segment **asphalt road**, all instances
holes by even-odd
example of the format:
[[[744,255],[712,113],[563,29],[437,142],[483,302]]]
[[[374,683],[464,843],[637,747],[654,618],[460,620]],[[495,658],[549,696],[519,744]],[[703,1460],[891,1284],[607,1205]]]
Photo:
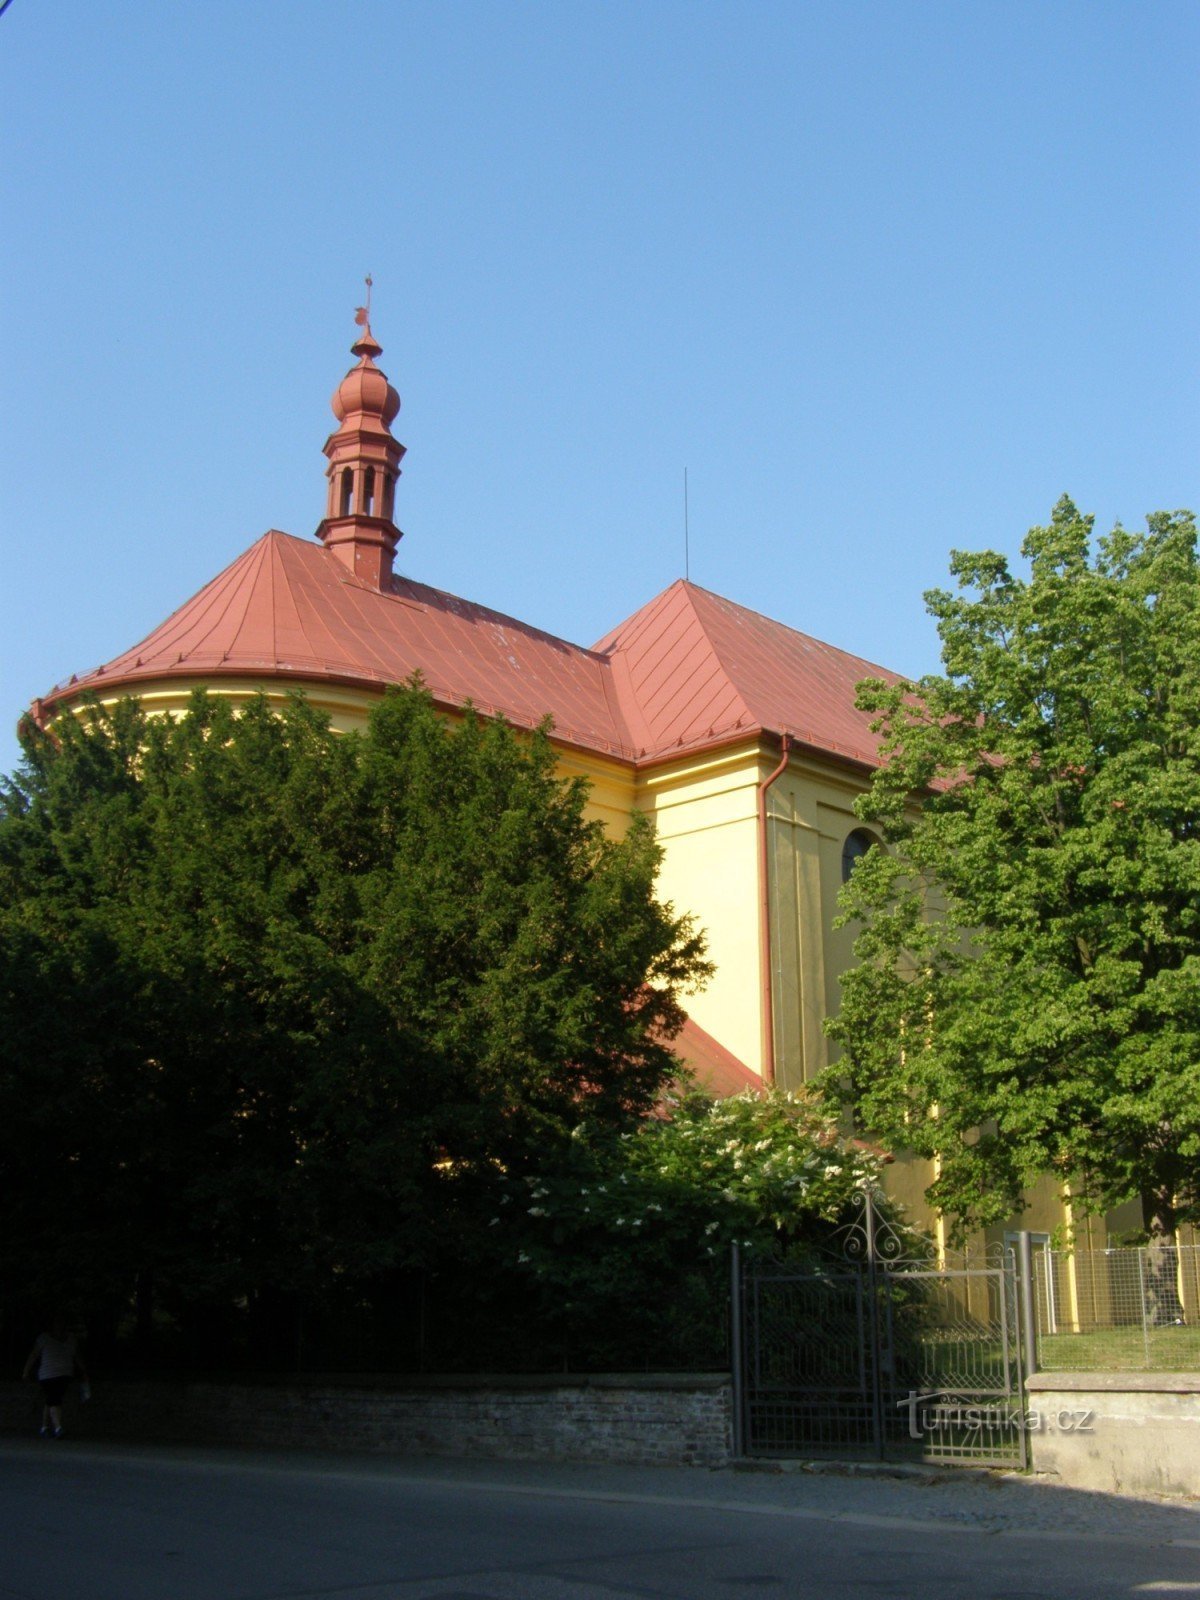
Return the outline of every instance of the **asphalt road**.
[[[318,1457],[64,1443],[0,1444],[0,1596],[10,1600],[450,1600],[722,1600],[738,1596],[1005,1600],[1030,1597],[1200,1596],[1200,1508],[1141,1503],[965,1474],[918,1480],[657,1469]]]

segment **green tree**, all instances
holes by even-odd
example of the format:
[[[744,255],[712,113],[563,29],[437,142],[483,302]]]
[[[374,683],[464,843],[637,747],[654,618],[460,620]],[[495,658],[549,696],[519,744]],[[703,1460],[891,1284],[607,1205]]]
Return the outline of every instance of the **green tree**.
[[[278,713],[260,698],[235,717],[226,701],[199,693],[182,719],[149,717],[132,701],[25,733],[25,761],[0,800],[0,1155],[9,1225],[0,1260],[3,1281],[95,1301],[137,1288],[143,1325],[162,1307],[187,1318],[244,1299],[273,1325],[272,1305],[313,1299],[428,1262],[456,1243],[482,1175],[548,1160],[580,1124],[632,1127],[679,1068],[668,1044],[682,1021],[678,995],[707,974],[700,937],[653,894],[659,851],[643,819],[619,842],[585,819],[586,786],[560,780],[546,728],[528,736],[470,713],[451,723],[416,684],[386,694],[361,735],[339,735],[300,697]]]
[[[929,1198],[963,1223],[997,1221],[1019,1207],[1022,1190],[1047,1171],[1069,1185],[1077,1205],[1101,1210],[1138,1196],[1152,1238],[1200,1216],[1200,603],[1194,521],[1190,513],[1154,514],[1143,533],[1120,528],[1093,544],[1091,523],[1065,498],[1022,545],[1029,575],[1016,575],[1001,554],[954,554],[959,594],[936,591],[926,597],[941,636],[944,673],[914,683],[861,685],[859,705],[875,714],[884,757],[858,815],[879,827],[885,844],[866,855],[844,892],[845,919],[858,925],[857,967],[844,977],[842,1010],[830,1030],[844,1050],[826,1085],[849,1096],[862,1123],[883,1139],[941,1161]]]

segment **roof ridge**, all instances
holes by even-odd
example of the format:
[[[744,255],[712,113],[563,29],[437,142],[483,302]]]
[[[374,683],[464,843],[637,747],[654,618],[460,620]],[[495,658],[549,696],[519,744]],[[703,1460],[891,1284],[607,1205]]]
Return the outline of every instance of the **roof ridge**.
[[[770,627],[784,630],[798,638],[852,661],[859,662],[892,679],[902,680],[907,676],[857,653],[839,646],[743,603],[687,580],[676,580],[690,590],[694,590],[719,603],[765,622]]]
[[[683,586],[684,580],[676,579],[622,619],[605,633],[591,648],[592,653],[607,656],[617,647],[610,642],[623,632],[635,619],[641,622],[658,607],[665,603],[672,591]]]
[[[626,720],[642,750],[639,759],[657,759],[719,735],[743,736],[756,721],[741,690],[716,652],[709,632],[684,581],[675,580],[617,626],[602,641],[601,658],[611,664],[613,685],[625,710]]]
[[[730,670],[719,649],[716,640],[701,615],[690,592],[692,586],[688,580],[677,580],[682,584],[683,592],[698,626],[740,710],[739,715],[733,726],[740,728],[743,716],[747,717],[751,726],[758,724],[759,720],[750,706],[740,685]]]
[[[415,579],[396,575],[397,584],[420,590],[470,610],[492,621],[513,626],[523,633],[567,648],[602,663],[606,654],[591,647],[581,645],[565,637],[476,601]]]
[[[263,535],[251,548],[257,556],[247,579],[240,585],[242,602],[241,611],[233,630],[234,641],[238,638],[250,611],[254,592],[261,580],[262,574],[266,570],[269,589],[273,590],[271,579],[272,566],[270,538],[269,533]],[[213,619],[198,642],[206,641],[224,617]],[[234,587],[228,602],[231,611],[233,603],[238,598],[238,588]],[[272,643],[274,622],[272,606]]]
[[[42,698],[48,701],[69,689],[90,689],[97,679],[105,679],[115,668],[118,679],[124,676],[120,664],[132,660],[136,671],[144,649],[157,639],[160,647],[170,650],[179,633],[172,634],[172,627],[205,596],[207,613],[215,605],[220,613],[229,605],[231,596],[245,579],[245,571],[255,559],[262,560],[261,547],[268,536],[264,533],[190,597],[178,605],[159,623],[150,629],[131,646],[105,662],[53,685]],[[209,635],[215,625],[214,621],[204,625],[204,636]]]

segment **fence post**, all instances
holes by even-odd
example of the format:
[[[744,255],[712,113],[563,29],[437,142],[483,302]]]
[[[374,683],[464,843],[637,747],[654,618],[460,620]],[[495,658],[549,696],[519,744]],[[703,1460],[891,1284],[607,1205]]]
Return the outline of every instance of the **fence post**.
[[[1147,1297],[1145,1275],[1145,1249],[1138,1246],[1137,1253],[1139,1281],[1140,1307],[1143,1337],[1145,1366],[1148,1371],[1152,1367],[1151,1359],[1149,1329],[1147,1319]]]
[[[885,1291],[879,1279],[877,1267],[877,1246],[874,1190],[868,1181],[862,1188],[864,1204],[864,1224],[866,1232],[866,1268],[868,1295],[868,1313],[871,1320],[871,1367],[873,1424],[876,1458],[882,1461],[885,1456],[885,1430],[882,1365],[885,1346],[884,1331],[880,1323],[882,1306],[886,1303],[889,1320],[887,1347],[889,1358],[893,1358],[890,1335],[891,1287],[889,1282]]]
[[[1018,1270],[1020,1297],[1020,1313],[1026,1377],[1034,1374],[1038,1369],[1037,1327],[1032,1242],[1031,1234],[1027,1229],[1018,1232]]]
[[[742,1275],[739,1243],[735,1240],[731,1246],[730,1277],[731,1298],[730,1353],[732,1389],[732,1446],[735,1459],[741,1459],[745,1453],[743,1329],[742,1324]]]

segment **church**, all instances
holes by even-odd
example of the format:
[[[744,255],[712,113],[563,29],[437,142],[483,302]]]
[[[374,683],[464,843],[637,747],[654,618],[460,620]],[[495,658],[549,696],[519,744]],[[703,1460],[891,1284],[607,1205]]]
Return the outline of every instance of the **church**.
[[[467,599],[412,581],[394,569],[401,534],[394,511],[404,447],[392,433],[401,400],[378,363],[382,351],[361,311],[353,365],[332,394],[335,428],[326,441],[326,510],[313,539],[270,530],[139,643],[53,690],[31,708],[39,722],[54,717],[89,690],[106,703],[133,694],[153,713],[181,712],[198,685],[237,701],[301,691],[343,731],[360,726],[385,687],[420,673],[438,706],[451,715],[468,703],[523,729],[549,718],[563,774],[588,780],[591,814],[618,831],[636,809],[651,815],[663,850],[660,893],[704,928],[716,974],[689,1002],[691,1015],[675,1047],[702,1083],[719,1094],[770,1084],[797,1090],[829,1062],[822,1020],[838,1007],[838,978],[853,962],[852,934],[835,926],[839,886],[873,841],[852,810],[876,762],[876,740],[854,697],[860,680],[897,676],[687,581],[676,581],[586,649]],[[889,1185],[916,1217],[929,1216],[921,1194],[932,1176],[923,1163],[900,1160],[889,1169]],[[1021,1225],[1052,1228],[1063,1217],[1049,1183]]]

